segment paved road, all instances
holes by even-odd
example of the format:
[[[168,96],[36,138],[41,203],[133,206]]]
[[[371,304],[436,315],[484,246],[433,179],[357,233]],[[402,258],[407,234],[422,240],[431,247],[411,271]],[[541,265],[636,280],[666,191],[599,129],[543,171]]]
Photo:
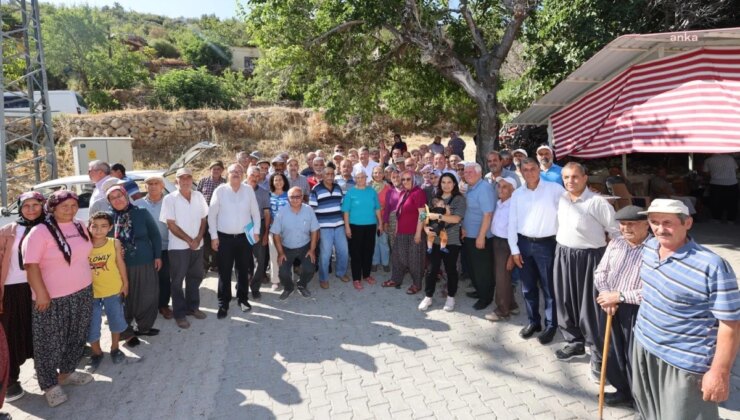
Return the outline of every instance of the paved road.
[[[483,312],[471,310],[472,300],[460,296],[456,313],[441,311],[443,299],[438,297],[428,314],[415,309],[422,295],[408,296],[402,290],[384,289],[377,285],[358,292],[350,285],[335,281],[328,290],[320,290],[316,281],[310,284],[315,296],[309,300],[295,294],[284,302],[277,301],[277,295],[268,291],[246,316],[233,306],[226,320],[216,320],[216,279],[211,275],[201,287],[202,303],[210,318],[203,321],[193,320],[190,330],[179,330],[173,322],[158,318],[157,325],[163,332],[137,348],[124,350],[129,357],[125,365],[113,365],[107,357],[92,384],[78,388],[67,387],[69,402],[55,409],[49,409],[33,377],[32,361],[23,366],[22,383],[30,395],[3,408],[17,418],[101,418],[105,420],[139,418],[278,419],[463,418],[538,419],[596,419],[598,386],[589,381],[587,359],[566,363],[556,361],[554,351],[562,345],[560,338],[546,347],[534,340],[524,341],[516,334],[526,321],[524,313],[505,323],[493,324],[482,319]],[[701,224],[695,229],[697,238],[730,260],[736,271],[740,272],[740,229],[736,226]],[[732,379],[731,402],[720,411],[724,418],[740,419],[740,363],[736,363]],[[606,408],[606,419],[633,418],[632,411]]]

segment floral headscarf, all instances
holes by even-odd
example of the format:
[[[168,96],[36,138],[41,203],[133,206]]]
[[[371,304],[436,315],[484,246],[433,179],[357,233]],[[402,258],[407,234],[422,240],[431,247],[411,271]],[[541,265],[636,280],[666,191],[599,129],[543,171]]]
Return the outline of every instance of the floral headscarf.
[[[29,191],[31,192],[26,192],[20,195],[17,201],[18,215],[17,224],[26,227],[22,235],[20,243],[22,243],[33,227],[43,222],[45,215],[43,208],[45,201],[44,195],[36,191]],[[42,206],[42,211],[39,217],[32,220],[25,217],[22,212],[22,207],[25,201],[31,199],[39,201]],[[18,250],[18,258],[20,269],[25,271],[21,247],[19,245]]]
[[[135,207],[131,202],[126,189],[121,185],[115,185],[106,190],[106,198],[108,198],[112,192],[119,191],[127,199],[127,206],[122,210],[117,210],[111,205],[114,221],[114,238],[119,239],[125,250],[129,252],[135,250],[135,240],[134,227],[131,218],[130,210]]]
[[[71,259],[72,251],[53,214],[56,207],[62,203],[70,199],[79,202],[78,196],[74,192],[67,190],[57,190],[48,199],[45,206],[47,214],[42,223],[47,227],[54,238],[67,263],[71,265]],[[80,235],[86,241],[90,241],[86,230],[79,221],[73,219],[73,223]]]

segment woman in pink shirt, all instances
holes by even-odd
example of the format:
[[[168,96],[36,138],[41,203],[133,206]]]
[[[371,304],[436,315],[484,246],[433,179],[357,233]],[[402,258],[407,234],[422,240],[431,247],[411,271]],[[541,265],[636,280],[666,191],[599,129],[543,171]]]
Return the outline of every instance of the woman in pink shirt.
[[[413,283],[407,290],[407,294],[416,294],[421,290],[424,267],[424,245],[422,241],[422,223],[419,219],[420,212],[424,210],[426,203],[426,197],[423,191],[414,184],[414,171],[407,170],[401,173],[401,181],[402,189],[398,204],[395,209],[397,224],[395,232],[395,246],[391,249],[392,267],[391,279],[383,283],[383,287],[394,287],[399,288],[403,282],[403,278],[408,271],[411,275]]]
[[[33,228],[22,245],[22,254],[34,305],[32,312],[32,329],[35,367],[38,381],[49,405],[54,407],[65,402],[68,397],[60,385],[83,385],[93,380],[90,374],[75,371],[86,341],[92,313],[92,274],[88,259],[92,246],[88,233],[81,222],[74,218],[79,207],[77,195],[67,189],[53,192],[46,204],[47,216],[43,222]]]

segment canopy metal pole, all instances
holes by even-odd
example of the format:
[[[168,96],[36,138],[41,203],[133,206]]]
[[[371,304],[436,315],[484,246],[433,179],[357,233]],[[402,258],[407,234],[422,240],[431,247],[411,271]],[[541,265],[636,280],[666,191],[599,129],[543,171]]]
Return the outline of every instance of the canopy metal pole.
[[[627,172],[627,156],[626,154],[622,154],[622,172],[625,177],[628,175]]]
[[[689,153],[688,156],[688,167],[689,171],[693,171],[694,169],[694,153]]]

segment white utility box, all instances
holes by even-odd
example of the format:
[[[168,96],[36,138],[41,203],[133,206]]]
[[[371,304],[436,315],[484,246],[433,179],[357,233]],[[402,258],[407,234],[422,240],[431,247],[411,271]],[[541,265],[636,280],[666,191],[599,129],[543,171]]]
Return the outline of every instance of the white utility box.
[[[72,148],[76,175],[84,175],[88,173],[88,165],[90,161],[101,160],[107,162],[111,165],[115,163],[120,163],[128,170],[133,170],[133,158],[132,145],[133,139],[130,137],[75,137],[70,140],[70,144]]]

